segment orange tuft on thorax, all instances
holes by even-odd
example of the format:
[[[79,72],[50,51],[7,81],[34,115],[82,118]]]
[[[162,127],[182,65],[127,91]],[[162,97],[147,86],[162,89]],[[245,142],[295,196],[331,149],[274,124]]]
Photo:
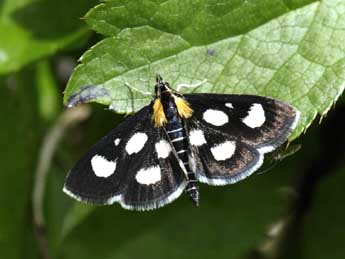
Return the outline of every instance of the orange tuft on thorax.
[[[163,126],[167,121],[163,108],[163,106],[160,99],[159,98],[155,100],[153,106],[153,112],[152,119],[154,122],[154,126],[158,128]]]
[[[189,103],[187,101],[180,97],[174,95],[174,99],[178,112],[181,117],[186,119],[192,116],[193,111],[190,107]]]

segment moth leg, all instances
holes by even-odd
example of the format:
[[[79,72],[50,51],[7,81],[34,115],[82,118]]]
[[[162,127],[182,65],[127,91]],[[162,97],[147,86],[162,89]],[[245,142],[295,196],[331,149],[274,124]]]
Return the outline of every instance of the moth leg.
[[[179,84],[176,86],[176,90],[179,91],[183,88],[196,88],[202,85],[207,82],[207,79],[204,79],[204,80],[198,83],[194,84]]]
[[[135,91],[140,93],[141,94],[145,96],[148,96],[153,97],[154,95],[153,93],[140,90],[131,85],[127,82],[124,82],[125,85],[129,88]]]

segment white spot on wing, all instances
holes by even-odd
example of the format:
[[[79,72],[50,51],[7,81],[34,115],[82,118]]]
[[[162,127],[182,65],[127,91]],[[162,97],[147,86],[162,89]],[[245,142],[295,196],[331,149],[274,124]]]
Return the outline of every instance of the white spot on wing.
[[[102,177],[106,178],[113,174],[116,168],[116,161],[109,161],[105,158],[104,157],[99,155],[95,155],[91,160],[92,169],[97,177]]]
[[[198,146],[202,146],[200,145],[206,144],[206,140],[205,138],[202,130],[196,130],[194,129],[189,132],[189,138],[191,145]]]
[[[234,108],[232,104],[233,103],[226,103],[225,106],[232,109]]]
[[[207,122],[215,126],[221,126],[225,124],[229,121],[228,117],[223,111],[211,109],[209,109],[205,111],[203,115],[203,119]]]
[[[161,180],[161,171],[159,166],[153,166],[145,169],[141,169],[137,172],[136,177],[136,179],[138,183],[148,185],[153,184]]]
[[[228,159],[232,157],[235,152],[236,147],[235,142],[231,141],[227,141],[223,143],[215,146],[211,148],[211,152],[214,157],[217,161],[220,161]]]
[[[243,123],[252,128],[254,128],[259,127],[263,125],[266,119],[264,110],[261,104],[255,103],[250,107],[250,108],[246,117],[242,119]]]
[[[155,144],[155,148],[157,153],[158,158],[167,158],[169,155],[172,149],[171,150],[171,145],[165,140],[161,140]]]
[[[121,140],[120,138],[116,138],[114,141],[115,146],[118,146]]]
[[[135,133],[129,140],[127,143],[125,148],[128,154],[130,155],[134,153],[138,153],[144,146],[148,139],[148,136],[144,133],[138,132],[140,133]]]

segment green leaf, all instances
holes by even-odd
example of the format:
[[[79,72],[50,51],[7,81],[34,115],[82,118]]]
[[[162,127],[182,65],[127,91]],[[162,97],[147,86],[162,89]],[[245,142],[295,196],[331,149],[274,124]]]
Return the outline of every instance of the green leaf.
[[[303,241],[304,253],[303,258],[310,259],[318,259],[329,258],[340,259],[344,257],[344,233],[345,229],[343,223],[345,215],[345,207],[340,205],[344,203],[343,187],[345,179],[345,163],[341,169],[336,172],[336,175],[332,175],[321,183],[320,188],[314,198],[311,210],[306,216],[303,237]]]
[[[64,183],[65,176],[64,172],[61,172],[61,168],[58,168],[53,162],[50,168],[49,173],[46,179],[46,190],[44,200],[44,212],[46,224],[46,230],[50,253],[53,259],[55,256],[56,249],[60,241],[62,230],[63,223],[72,201],[66,199],[61,190]]]
[[[63,223],[61,232],[60,239],[59,241],[63,241],[66,236],[76,227],[93,211],[98,207],[90,205],[79,203],[74,203],[74,204],[67,213]]]
[[[39,62],[38,61],[36,74],[37,84],[37,88],[39,96],[39,107],[40,115],[45,121],[50,121],[57,117],[57,115],[60,110],[60,105],[61,99],[57,83],[51,70],[49,62],[46,60],[44,60]]]
[[[123,29],[148,25],[159,30],[181,36],[193,45],[203,45],[208,44],[231,37],[246,33],[250,30],[257,27],[290,11],[315,1],[309,0],[289,1],[283,2],[278,0],[264,1],[242,1],[238,0],[232,1],[207,0],[191,1],[184,2],[159,0],[153,1],[142,1],[110,0],[91,9],[86,16],[86,22],[96,31],[102,34],[110,36],[114,36]]]
[[[150,1],[110,1],[96,7],[87,14],[86,20],[94,29],[106,35],[113,35],[95,45],[80,58],[81,63],[72,75],[65,92],[64,102],[70,106],[80,103],[93,101],[108,105],[117,112],[130,113],[137,110],[148,103],[149,99],[126,86],[126,82],[138,89],[152,92],[154,83],[154,75],[158,72],[174,86],[179,83],[196,83],[205,79],[209,80],[196,92],[255,94],[273,97],[287,102],[298,108],[302,115],[298,126],[291,139],[296,138],[308,127],[318,114],[325,115],[344,89],[345,71],[345,26],[342,18],[345,6],[345,2],[340,0],[310,1],[223,1],[204,0],[197,2],[191,1],[185,5],[177,1],[163,1],[155,3]]]
[[[98,2],[97,0],[86,1],[82,0],[71,1],[67,0],[58,1],[50,0],[4,0],[0,12],[0,74],[3,74],[18,70],[25,65],[42,57],[53,54],[57,51],[81,39],[86,34],[87,30],[80,19],[89,8]]]
[[[13,259],[26,258],[30,258],[30,255],[35,254],[35,240],[32,231],[30,206],[31,204],[31,192],[30,192],[32,177],[35,167],[36,157],[38,144],[39,128],[36,101],[31,79],[32,71],[26,71],[10,78],[6,80],[0,79],[1,92],[0,97],[0,119],[1,123],[0,132],[0,145],[3,149],[1,153],[0,190],[0,258]],[[28,243],[33,244],[28,248]]]

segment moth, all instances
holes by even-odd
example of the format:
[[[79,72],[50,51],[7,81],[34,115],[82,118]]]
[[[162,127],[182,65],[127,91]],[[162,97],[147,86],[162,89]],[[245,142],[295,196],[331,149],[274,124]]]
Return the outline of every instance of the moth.
[[[95,204],[112,204],[118,202],[124,208],[134,210],[147,210],[156,209],[174,201],[184,192],[199,206],[199,182],[211,185],[224,185],[236,183],[254,173],[263,163],[264,154],[272,151],[286,141],[299,120],[299,111],[287,104],[271,98],[252,95],[210,94],[182,94],[174,89],[158,75],[156,81],[154,99],[146,106],[120,124],[91,148],[76,164],[69,173],[65,181],[64,192],[79,201]]]

